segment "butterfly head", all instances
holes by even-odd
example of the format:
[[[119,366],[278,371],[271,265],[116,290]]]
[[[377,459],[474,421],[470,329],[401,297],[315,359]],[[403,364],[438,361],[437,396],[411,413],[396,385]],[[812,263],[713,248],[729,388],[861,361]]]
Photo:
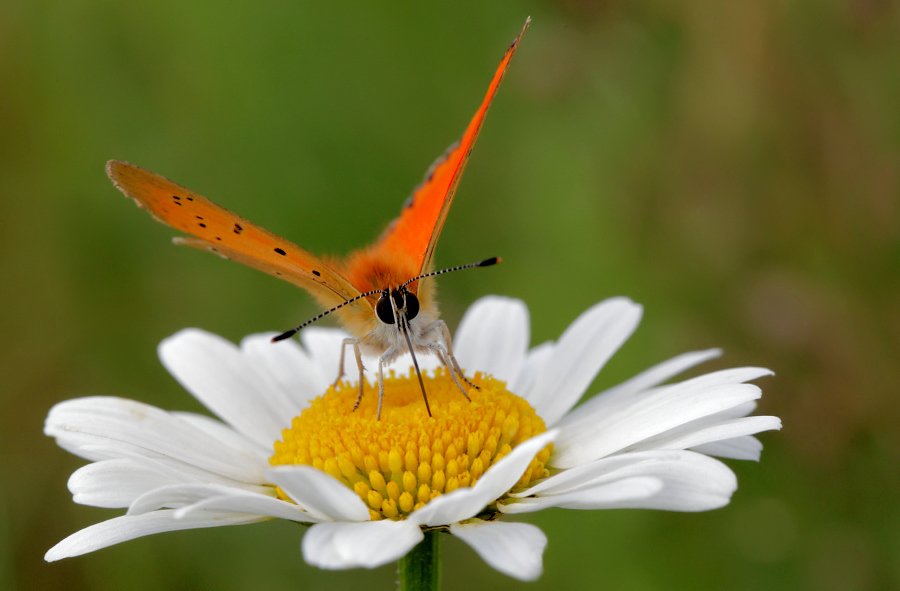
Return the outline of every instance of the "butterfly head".
[[[375,313],[379,320],[386,324],[395,324],[398,318],[404,318],[407,322],[412,320],[418,315],[420,308],[419,298],[404,285],[392,290],[387,289],[383,290],[375,306]]]

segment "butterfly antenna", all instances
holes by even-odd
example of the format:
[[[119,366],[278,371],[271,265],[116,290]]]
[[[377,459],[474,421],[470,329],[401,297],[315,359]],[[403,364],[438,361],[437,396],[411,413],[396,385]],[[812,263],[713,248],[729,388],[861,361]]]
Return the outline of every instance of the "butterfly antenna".
[[[383,292],[383,290],[373,290],[354,297],[310,319],[296,327],[272,338],[271,342],[276,342],[290,338],[305,327],[317,321],[327,315],[338,310],[343,307],[360,299]],[[419,275],[408,280],[400,286],[402,288],[417,280],[450,272],[470,268],[491,266],[501,262],[501,257],[493,257],[479,262],[467,264]]]
[[[325,311],[294,328],[276,336],[271,339],[272,343],[288,339],[305,327],[317,321],[327,315],[338,310],[343,307],[358,300],[375,294],[382,293],[382,290],[373,290],[359,295],[347,300],[336,306],[330,309]]]
[[[446,273],[470,268],[491,266],[503,261],[500,257],[493,257],[482,261],[444,269],[423,274],[408,280],[400,286],[402,288],[417,280]]]

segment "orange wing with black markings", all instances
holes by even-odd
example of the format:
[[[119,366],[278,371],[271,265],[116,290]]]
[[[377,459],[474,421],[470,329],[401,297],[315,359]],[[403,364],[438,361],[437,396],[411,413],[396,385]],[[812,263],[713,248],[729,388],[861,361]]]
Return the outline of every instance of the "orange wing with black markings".
[[[294,244],[217,205],[204,197],[152,172],[124,162],[110,161],[107,165],[107,173],[117,188],[160,221],[193,236],[185,238],[175,238],[176,242],[207,250],[286,280],[307,290],[325,306],[333,306],[357,296],[359,291],[328,264]],[[372,309],[364,297],[357,304]]]
[[[431,270],[434,250],[453,198],[456,188],[490,105],[521,39],[530,23],[528,19],[517,37],[507,51],[491,81],[485,98],[459,141],[452,146],[430,168],[422,184],[416,188],[400,215],[388,228],[373,248],[377,251],[382,251],[388,256],[402,256],[414,258],[419,275]]]

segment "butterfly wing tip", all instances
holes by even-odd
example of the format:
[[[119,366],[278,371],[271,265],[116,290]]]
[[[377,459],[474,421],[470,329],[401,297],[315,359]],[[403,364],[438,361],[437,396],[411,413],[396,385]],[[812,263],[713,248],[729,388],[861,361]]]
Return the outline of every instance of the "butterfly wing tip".
[[[526,20],[520,33],[517,39],[516,38],[516,42],[518,42],[524,34],[526,30],[529,26],[531,22],[531,19],[530,14],[526,19]]]
[[[106,170],[108,175],[112,176],[112,174],[118,172],[121,168],[133,166],[127,162],[114,159],[109,159],[106,164]]]

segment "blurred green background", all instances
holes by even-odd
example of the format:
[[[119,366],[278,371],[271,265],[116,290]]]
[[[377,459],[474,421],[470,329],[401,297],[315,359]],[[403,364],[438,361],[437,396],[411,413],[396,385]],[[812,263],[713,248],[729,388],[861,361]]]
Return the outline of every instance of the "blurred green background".
[[[900,198],[900,15],[896,4],[879,0],[812,2],[737,0],[727,2],[461,1],[440,9],[413,3],[241,2],[4,1],[0,3],[0,231],[2,412],[0,416],[0,590],[294,589],[393,588],[396,568],[326,573],[302,563],[299,526],[282,522],[158,535],[49,565],[42,554],[68,533],[122,512],[73,505],[64,483],[82,463],[42,435],[42,422],[53,403],[80,395],[121,395],[171,409],[201,410],[160,366],[154,349],[160,340],[185,326],[198,326],[237,340],[247,333],[288,328],[318,311],[308,296],[286,283],[170,242],[175,232],[153,221],[113,188],[103,171],[107,158],[127,160],[171,178],[316,253],[342,254],[375,238],[437,155],[462,133],[499,60],[529,14],[534,19],[486,121],[441,238],[436,264],[446,267],[500,254],[504,265],[441,278],[441,306],[451,328],[478,296],[495,293],[523,298],[532,313],[532,343],[554,338],[586,307],[607,296],[625,294],[646,305],[643,325],[599,377],[590,394],[685,350],[723,346],[725,358],[701,369],[763,364],[778,375],[764,381],[760,412],[783,417],[784,431],[765,434],[762,463],[730,462],[741,484],[729,507],[710,513],[548,511],[526,517],[549,534],[543,578],[523,586],[491,570],[460,541],[445,537],[444,589],[792,589],[841,590],[900,588]]]

